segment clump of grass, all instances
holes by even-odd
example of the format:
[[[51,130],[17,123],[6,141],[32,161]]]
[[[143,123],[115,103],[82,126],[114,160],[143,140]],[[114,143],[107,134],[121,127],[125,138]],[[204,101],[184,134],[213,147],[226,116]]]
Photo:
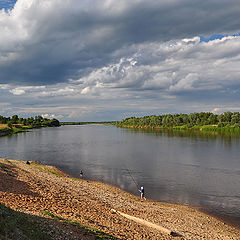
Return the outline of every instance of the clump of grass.
[[[58,173],[54,171],[50,170],[49,172],[54,175],[58,177],[60,177],[62,176]]]
[[[31,166],[32,166],[37,169],[44,172],[52,174],[58,177],[62,177],[67,175],[65,174],[55,167],[43,165],[39,164],[35,162],[31,162]]]
[[[15,176],[15,172],[11,170],[8,166],[2,163],[0,163],[0,169],[2,169],[2,171],[3,171],[9,175],[10,176]]]
[[[77,178],[71,178],[71,180],[76,181],[80,180]]]
[[[28,131],[21,128],[13,128],[13,134],[15,134],[23,132],[27,132]]]
[[[11,239],[34,240],[40,240],[63,239],[76,239],[65,232],[61,230],[54,224],[49,225],[49,221],[49,219],[44,218],[31,215],[16,211],[9,208],[0,203],[0,239]],[[68,220],[54,214],[48,211],[45,211],[44,214],[49,216],[54,220],[50,220],[51,221],[59,221],[70,224],[76,227],[88,232],[90,234],[95,236],[95,239],[108,240],[118,240],[116,238],[96,229],[83,226],[79,222],[75,221]]]
[[[50,235],[49,235],[38,228],[40,227],[35,224],[33,224],[33,220],[23,213],[17,212],[11,209],[6,207],[2,204],[0,204],[0,239],[37,239],[42,240],[47,239],[45,240],[51,239]]]
[[[70,223],[71,225],[79,227],[87,231],[96,237],[96,239],[107,240],[116,240],[119,238],[116,238],[104,232],[94,228],[85,226],[76,221],[72,221],[72,220],[65,219],[52,213],[48,211],[44,211],[46,212],[41,212],[45,215],[47,215],[55,219],[62,221],[66,223]]]
[[[0,163],[0,168],[4,169],[5,168],[6,168],[4,164]]]
[[[52,213],[48,211],[44,211],[46,212],[41,212],[45,215],[47,215],[55,219],[60,220],[65,222],[65,219],[56,215],[55,215]]]
[[[15,166],[10,160],[6,159],[3,160],[5,161],[11,165]]]

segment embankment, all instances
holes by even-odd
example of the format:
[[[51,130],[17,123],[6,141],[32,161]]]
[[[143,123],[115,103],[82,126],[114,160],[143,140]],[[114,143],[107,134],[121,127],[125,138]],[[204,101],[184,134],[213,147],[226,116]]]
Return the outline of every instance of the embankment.
[[[13,130],[9,128],[3,128],[1,129],[0,130],[0,137],[10,135],[13,133]]]
[[[71,224],[75,224],[75,228],[71,228],[67,225],[63,228],[65,233],[68,233],[74,239],[90,239],[92,233],[86,232],[80,237],[79,233],[81,226],[87,226],[86,229],[97,229],[101,234],[94,239],[129,239],[192,239],[196,240],[201,239],[231,239],[235,240],[239,239],[240,231],[213,217],[186,206],[148,201],[142,201],[138,198],[115,187],[101,183],[71,178],[54,167],[41,165],[34,163],[28,164],[20,161],[0,159],[0,202],[14,210],[33,215],[42,218],[52,218],[59,223]],[[146,221],[161,226],[175,233],[170,235],[153,228],[138,223],[119,214],[114,214],[110,209],[114,209],[120,212]]]

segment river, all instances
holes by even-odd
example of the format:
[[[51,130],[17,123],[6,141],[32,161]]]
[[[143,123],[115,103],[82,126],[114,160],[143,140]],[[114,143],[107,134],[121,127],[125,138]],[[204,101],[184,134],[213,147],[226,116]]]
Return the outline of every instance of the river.
[[[83,170],[83,179],[97,180],[117,186],[124,190],[139,195],[137,187],[144,186],[146,197],[153,200],[184,204],[202,208],[216,215],[231,219],[240,225],[240,137],[215,135],[210,133],[206,134],[200,132],[160,131],[147,131],[118,128],[114,126],[94,125],[83,125],[79,126],[63,126],[56,128],[45,128],[33,130],[29,132],[0,138],[0,157],[27,161],[38,161],[44,164],[54,165],[74,177],[80,177],[79,171]]]

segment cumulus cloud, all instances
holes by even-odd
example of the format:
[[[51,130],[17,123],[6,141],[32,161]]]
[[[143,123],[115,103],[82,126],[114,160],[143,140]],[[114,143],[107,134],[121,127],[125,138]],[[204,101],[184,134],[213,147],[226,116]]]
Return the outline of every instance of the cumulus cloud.
[[[183,38],[188,41],[189,37],[201,35],[208,35],[216,32],[221,33],[229,33],[239,31],[238,16],[240,8],[237,0],[223,1],[207,1],[203,3],[193,2],[189,0],[159,1],[151,1],[135,0],[131,1],[87,0],[80,1],[74,0],[63,1],[59,0],[43,0],[39,1],[27,0],[18,0],[13,9],[9,12],[2,10],[0,14],[0,28],[1,32],[0,47],[0,83],[16,83],[28,85],[33,85],[51,84],[61,82],[67,82],[69,78],[83,77],[90,69],[99,68],[116,61],[115,56],[116,52],[125,46],[130,46],[134,44],[161,42]]]
[[[110,110],[114,112],[113,108],[123,111],[134,113],[134,109],[138,109],[138,114],[149,114],[149,112],[164,112],[168,111],[179,112],[177,105],[187,97],[184,106],[185,111],[195,111],[196,106],[206,111],[211,111],[219,100],[224,99],[225,102],[230,101],[233,105],[238,98],[239,90],[239,72],[238,68],[240,59],[239,50],[239,45],[240,37],[226,37],[221,39],[208,42],[200,42],[198,36],[191,39],[173,40],[162,43],[157,42],[153,43],[136,44],[129,46],[126,52],[126,47],[119,49],[116,61],[99,68],[95,68],[83,77],[76,80],[72,79],[65,83],[43,86],[24,86],[12,87],[8,84],[0,85],[0,89],[7,91],[16,96],[23,96],[27,99],[36,99],[36,102],[40,102],[46,106],[51,103],[55,105],[76,105],[72,108],[59,108],[53,107],[57,111],[65,111],[62,115],[69,118],[87,116],[101,111]],[[206,103],[206,99],[211,99],[212,104],[207,107]],[[193,105],[194,100],[197,103],[202,102],[202,107],[199,105]],[[164,103],[164,107],[159,108],[157,103]],[[106,107],[100,108],[96,109],[99,104]],[[106,101],[111,101],[111,107]],[[60,115],[60,112],[55,112],[56,115]],[[140,111],[140,106],[145,109]],[[187,105],[191,103],[191,107]],[[226,105],[225,109],[229,109]]]
[[[214,108],[211,112],[213,112],[215,114],[220,114],[228,111],[235,112],[240,112],[240,107],[216,107],[218,108]]]
[[[41,114],[50,113],[68,120],[80,118],[87,120],[100,120],[121,118],[128,115],[158,114],[164,112],[186,112],[204,110],[238,108],[239,90],[240,37],[232,35],[239,32],[239,23],[238,18],[240,6],[237,0],[221,1],[208,0],[203,2],[199,1],[183,0],[144,1],[140,0],[127,1],[103,0],[70,0],[66,1],[58,0],[18,0],[14,8],[8,11],[0,10],[0,102],[7,102],[9,108],[4,108],[5,113],[19,113],[24,115],[28,113]],[[207,38],[216,33],[221,34],[222,38],[213,38],[208,41],[201,41],[203,35]]]
[[[226,37],[220,40],[216,40],[207,43],[199,41],[199,37],[194,37],[196,38],[179,40],[162,43],[141,44],[141,45],[129,47],[129,52],[136,52],[127,57],[120,58],[118,62],[104,66],[93,71],[84,77],[75,81],[71,80],[72,83],[80,83],[84,86],[83,93],[88,92],[90,88],[96,88],[100,83],[103,88],[124,88],[130,90],[136,90],[140,91],[151,90],[159,90],[167,92],[192,91],[216,90],[228,88],[234,88],[239,85],[239,72],[238,68],[240,56],[240,37]],[[136,47],[138,51],[134,51]]]
[[[15,95],[22,95],[26,93],[27,92],[38,92],[40,90],[45,89],[45,86],[26,86],[22,87],[17,87],[9,90],[9,92]],[[10,86],[7,87],[10,88]]]
[[[25,94],[25,91],[22,89],[16,89],[18,88],[10,90],[11,93],[15,95],[20,95]]]
[[[55,118],[55,115],[54,114],[50,114],[46,113],[47,114],[42,114],[42,117],[45,118]]]

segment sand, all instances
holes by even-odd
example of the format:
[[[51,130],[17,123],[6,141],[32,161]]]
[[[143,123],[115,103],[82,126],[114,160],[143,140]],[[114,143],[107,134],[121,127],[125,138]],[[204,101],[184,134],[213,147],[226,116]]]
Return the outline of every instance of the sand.
[[[0,159],[0,201],[12,209],[39,216],[46,216],[43,213],[47,211],[59,217],[73,221],[77,221],[81,224],[101,230],[119,239],[189,239],[197,240],[200,239],[210,239],[214,240],[221,239],[240,239],[240,231],[237,229],[211,216],[190,207],[186,206],[142,200],[137,197],[112,186],[98,182],[71,178],[56,168],[51,166],[40,165],[33,162],[29,165],[24,162],[13,160]],[[111,208],[121,212],[161,226],[174,232],[174,236],[168,234],[136,222],[121,215],[112,213]],[[84,238],[76,236],[76,239],[88,239],[86,235]],[[70,233],[74,236],[74,232]]]

